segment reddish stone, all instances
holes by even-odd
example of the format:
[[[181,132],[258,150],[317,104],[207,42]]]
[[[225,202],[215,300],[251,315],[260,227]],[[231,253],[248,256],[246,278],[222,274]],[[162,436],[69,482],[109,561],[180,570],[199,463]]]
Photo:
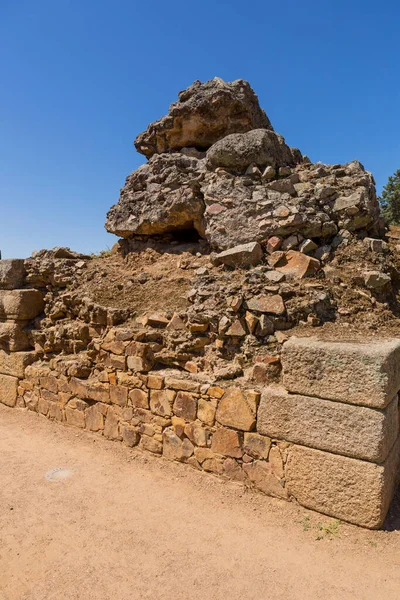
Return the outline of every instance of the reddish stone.
[[[279,295],[265,296],[267,295],[260,295],[253,298],[247,301],[247,305],[249,309],[258,312],[280,315],[285,312],[285,305],[281,296]]]
[[[271,254],[279,249],[282,243],[282,238],[281,238],[277,236],[273,236],[268,239],[266,246],[266,249],[269,254]]]

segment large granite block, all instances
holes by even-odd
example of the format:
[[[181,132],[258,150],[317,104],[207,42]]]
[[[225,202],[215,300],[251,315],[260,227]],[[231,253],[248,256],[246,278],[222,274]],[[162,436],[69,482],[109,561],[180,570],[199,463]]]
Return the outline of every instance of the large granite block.
[[[0,289],[14,289],[23,287],[25,274],[25,268],[23,259],[5,259],[0,261]]]
[[[287,393],[282,387],[271,386],[264,389],[257,415],[257,429],[261,434],[322,450],[379,463],[383,463],[397,439],[399,427],[398,399],[397,395],[385,409],[381,410],[357,406],[301,395]]]
[[[400,388],[400,340],[365,343],[353,343],[320,341],[314,338],[297,338],[293,337],[284,344],[282,355],[283,377],[284,387],[291,392],[354,404],[382,408],[389,404]]]
[[[18,320],[29,320],[34,318],[42,312],[44,307],[44,300],[41,292],[35,289],[25,289],[21,290],[0,290],[0,318],[4,318]]]
[[[286,489],[301,505],[320,512],[367,528],[376,529],[382,526],[397,484],[400,454],[400,438],[398,438],[384,464],[380,465],[301,446],[294,446],[289,450],[286,468]]]
[[[20,378],[24,378],[25,368],[37,360],[37,353],[33,351],[29,352],[12,352],[10,353],[0,349],[0,374],[9,375]]]

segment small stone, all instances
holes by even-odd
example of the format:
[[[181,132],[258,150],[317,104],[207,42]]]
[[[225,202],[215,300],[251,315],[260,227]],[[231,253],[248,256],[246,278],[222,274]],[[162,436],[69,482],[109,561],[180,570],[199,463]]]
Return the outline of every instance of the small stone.
[[[294,234],[285,239],[282,244],[281,248],[286,251],[294,248],[298,245],[301,240],[301,238],[298,234]]]
[[[171,420],[173,429],[176,434],[177,435],[181,438],[182,438],[184,434],[184,430],[186,423],[184,419],[176,416],[172,416]]]
[[[292,171],[292,169],[288,166],[282,166],[284,167],[280,167],[278,173],[279,177],[287,177],[291,175]]]
[[[243,337],[246,335],[246,331],[240,319],[236,319],[225,333],[225,335],[235,337]]]
[[[136,446],[139,442],[140,441],[140,437],[139,433],[135,428],[128,425],[123,425],[121,429],[122,438],[125,444],[130,447]]]
[[[271,440],[269,437],[261,435],[257,433],[244,433],[244,441],[243,450],[249,455],[254,458],[263,458],[267,460],[271,445]]]
[[[363,242],[372,252],[377,253],[381,253],[387,248],[387,244],[382,240],[380,239],[368,238],[364,238]]]
[[[159,328],[165,328],[169,323],[168,319],[163,315],[157,314],[153,314],[149,316],[148,317],[148,325]]]
[[[239,458],[242,456],[241,443],[238,432],[231,429],[222,427],[217,429],[213,435],[211,445],[211,450],[216,453],[235,458]]]
[[[220,387],[217,386],[213,386],[208,389],[207,394],[209,397],[220,399],[224,395],[225,391],[225,390]]]
[[[163,446],[163,444],[159,441],[155,439],[146,435],[142,435],[141,438],[140,442],[140,446],[145,450],[149,451],[156,454],[162,454]]]
[[[391,283],[391,277],[388,275],[380,271],[366,271],[363,273],[365,285],[370,289],[379,289],[384,287]]]
[[[186,326],[184,322],[178,314],[174,313],[166,328],[169,331],[177,331],[186,330]]]
[[[299,251],[305,254],[309,254],[318,248],[317,244],[310,239],[306,239],[301,242],[299,246]]]
[[[196,446],[207,447],[207,430],[200,425],[202,424],[196,423],[190,423],[185,426],[184,432],[186,436],[190,439],[192,443]]]
[[[261,172],[259,168],[254,164],[252,164],[248,166],[245,172],[245,175],[261,176]]]
[[[232,387],[227,389],[227,390],[219,403],[216,416],[217,421],[223,425],[237,429],[247,431],[251,431],[255,425],[255,415],[251,409],[242,392],[238,387]]]
[[[149,408],[149,401],[148,392],[138,389],[134,389],[129,392],[129,397],[132,404],[135,408]]]
[[[267,166],[263,173],[262,174],[262,178],[267,181],[271,180],[276,176],[276,172],[274,168],[271,166]]]
[[[245,320],[250,333],[251,334],[253,334],[258,324],[259,320],[255,315],[248,311],[247,311],[245,316]]]
[[[270,313],[268,314],[280,315],[285,313],[285,305],[281,296],[279,295],[266,296],[264,295],[258,295],[247,301],[247,305],[249,309],[257,312]]]
[[[224,471],[224,475],[230,479],[238,481],[243,481],[246,477],[245,473],[238,463],[234,458],[228,458],[223,462]]]
[[[198,404],[198,408],[197,415],[198,419],[207,425],[212,426],[214,425],[215,419],[216,408],[212,404],[212,403],[208,401],[203,399],[199,399]]]
[[[141,272],[137,278],[137,281],[141,284],[142,284],[146,283],[149,279],[149,274],[144,272]]]
[[[285,218],[289,216],[290,216],[290,211],[287,206],[282,205],[280,206],[274,210],[273,215],[274,217],[279,218]],[[275,183],[279,183],[281,182],[277,182]]]
[[[227,330],[230,325],[230,320],[225,316],[224,316],[219,320],[218,327],[218,333],[221,335],[223,335]]]
[[[195,398],[190,394],[185,392],[179,391],[176,396],[174,401],[173,410],[176,416],[183,418],[188,421],[193,421],[196,419],[197,407],[197,402]]]
[[[264,315],[264,314],[260,316],[258,326],[257,324],[256,332],[255,332],[257,336],[266,337],[264,336],[272,335],[274,332],[274,324],[272,320],[266,315]]]
[[[256,362],[253,367],[252,374],[252,379],[256,382],[262,384],[279,381],[280,376],[281,372],[281,365],[279,356],[270,355],[268,356],[262,357],[262,360]]]
[[[204,267],[200,267],[195,271],[196,275],[201,276],[207,275],[209,273],[208,269]]]
[[[280,498],[287,498],[287,493],[277,477],[273,473],[270,464],[262,460],[256,461],[249,464],[244,464],[243,468],[250,479],[256,487],[268,495]]]
[[[282,238],[277,236],[273,236],[268,239],[266,246],[266,249],[269,254],[271,254],[276,251],[281,247],[282,243]]]
[[[197,365],[194,361],[187,361],[184,366],[184,369],[189,372],[194,374],[197,373],[198,373],[199,369]]]
[[[242,306],[243,300],[242,296],[235,296],[231,301],[230,305],[232,309],[234,312],[238,312]]]
[[[162,389],[164,384],[164,378],[160,376],[149,374],[147,377],[147,387],[151,389]]]
[[[298,251],[290,250],[283,255],[277,262],[275,265],[275,269],[283,273],[287,276],[301,279],[309,275],[316,273],[320,268],[320,262],[316,258],[312,258]]]
[[[190,323],[189,325],[189,329],[191,333],[202,333],[206,332],[209,326],[209,324],[207,323]]]
[[[172,416],[172,404],[175,397],[175,393],[171,390],[151,390],[150,395],[150,408],[153,413],[162,416]]]
[[[273,268],[281,261],[285,258],[285,252],[281,251],[274,251],[268,258],[268,262],[269,266],[273,267]]]
[[[331,246],[329,245],[323,245],[316,250],[314,254],[315,258],[323,262],[329,259],[331,251]]]
[[[285,280],[285,274],[278,271],[272,270],[274,271],[268,271],[265,275],[266,280],[267,280],[272,283],[279,283]]]
[[[234,267],[253,266],[257,265],[262,260],[263,254],[261,246],[258,242],[250,242],[250,243],[239,245],[218,254],[213,257],[213,264],[217,266],[222,264]]]

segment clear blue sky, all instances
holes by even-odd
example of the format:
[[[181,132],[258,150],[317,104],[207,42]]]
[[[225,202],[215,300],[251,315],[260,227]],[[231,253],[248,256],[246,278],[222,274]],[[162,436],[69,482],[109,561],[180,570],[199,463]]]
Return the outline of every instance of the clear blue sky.
[[[133,140],[150,122],[164,115],[179,92],[197,79],[204,81],[218,75],[226,80],[248,79],[277,131],[314,160],[337,164],[357,158],[375,175],[379,192],[390,174],[400,167],[400,100],[399,53],[400,5],[398,0],[289,0],[285,2],[205,0],[200,2],[151,0],[0,0],[0,200],[1,204],[0,245],[4,257],[28,256],[34,250],[62,244],[87,253],[110,247],[118,239],[103,230],[106,212],[117,200],[126,176],[146,160],[134,151]]]

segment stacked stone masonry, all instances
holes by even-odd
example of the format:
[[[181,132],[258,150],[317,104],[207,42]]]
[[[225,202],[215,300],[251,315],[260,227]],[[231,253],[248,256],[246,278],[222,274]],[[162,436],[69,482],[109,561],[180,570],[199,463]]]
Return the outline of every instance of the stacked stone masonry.
[[[106,263],[61,247],[37,252],[28,260],[0,260],[0,402],[8,406],[31,410],[47,417],[221,476],[234,479],[278,498],[297,500],[302,505],[369,528],[381,527],[399,477],[399,439],[398,393],[400,386],[400,340],[349,344],[289,337],[300,323],[316,327],[348,313],[348,307],[339,306],[337,290],[355,285],[370,308],[391,295],[393,266],[388,257],[373,177],[357,160],[344,165],[314,164],[277,134],[249,84],[242,80],[229,83],[218,78],[204,83],[198,81],[182,92],[166,114],[137,137],[134,145],[149,161],[127,177],[118,202],[107,214],[106,229],[123,238],[117,245],[121,260],[107,271]],[[162,272],[143,272],[162,253],[168,254],[167,275],[176,251],[176,272],[194,269],[189,288],[188,278],[163,279]],[[346,283],[340,281],[347,250],[362,242],[362,271]],[[182,294],[176,306],[166,296],[155,310],[147,305],[150,294],[158,295],[158,285],[169,296]],[[128,294],[156,281],[141,305]],[[109,286],[105,295],[95,290]],[[175,290],[171,280],[183,286]]]
[[[111,440],[119,441],[214,474],[242,482],[274,497],[296,500],[305,507],[369,528],[382,527],[398,479],[400,452],[398,403],[397,392],[400,387],[399,359],[400,341],[364,345],[291,338],[285,345],[282,357],[285,388],[275,385],[253,389],[235,384],[205,382],[199,375],[184,375],[177,370],[154,371],[149,355],[149,345],[132,340],[126,329],[111,328],[99,343],[97,359],[94,367],[78,357],[56,356],[48,360],[39,360],[35,352],[16,352],[0,351],[0,401],[10,407],[24,408],[65,424],[98,433]],[[348,383],[342,388],[334,383],[349,376]]]

